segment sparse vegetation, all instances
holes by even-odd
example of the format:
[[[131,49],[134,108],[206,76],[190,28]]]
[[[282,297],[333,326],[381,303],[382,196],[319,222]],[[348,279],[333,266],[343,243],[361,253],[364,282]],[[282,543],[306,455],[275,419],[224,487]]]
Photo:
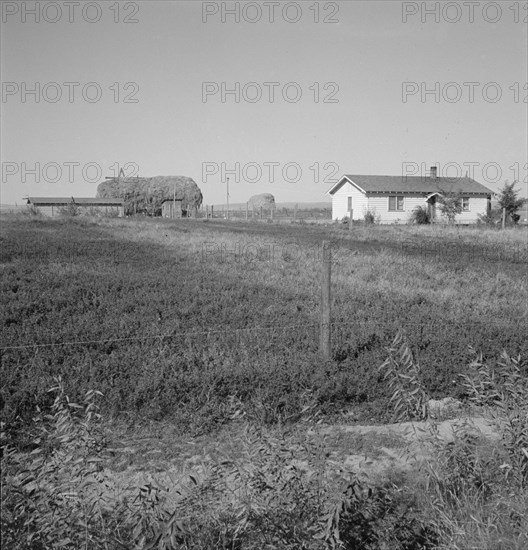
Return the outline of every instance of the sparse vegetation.
[[[502,214],[501,210],[497,208],[492,208],[485,214],[478,214],[478,224],[487,226],[496,227],[500,224],[501,220]]]
[[[73,217],[78,216],[81,214],[81,210],[79,206],[74,202],[73,201],[60,208],[59,209],[60,215],[62,216],[69,217]]]

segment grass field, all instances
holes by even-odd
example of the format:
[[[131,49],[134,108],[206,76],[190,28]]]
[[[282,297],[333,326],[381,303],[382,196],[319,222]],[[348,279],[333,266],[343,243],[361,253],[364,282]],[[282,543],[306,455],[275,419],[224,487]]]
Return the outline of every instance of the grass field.
[[[496,362],[504,349],[512,357],[520,356],[519,373],[528,376],[528,292],[526,276],[528,253],[526,228],[497,230],[476,228],[355,225],[350,232],[341,223],[324,225],[157,219],[42,219],[6,214],[2,221],[2,335],[1,398],[4,441],[24,452],[35,448],[34,416],[51,411],[55,394],[48,392],[60,375],[65,396],[79,404],[91,388],[102,392],[100,406],[109,439],[136,438],[164,441],[163,449],[173,441],[213,442],[226,437],[242,442],[233,413],[240,412],[261,430],[250,444],[271,449],[275,467],[285,464],[281,444],[262,435],[288,429],[297,432],[306,412],[316,410],[324,424],[382,424],[392,420],[391,393],[379,369],[398,330],[402,330],[420,369],[420,383],[430,397],[469,397],[460,375],[467,374],[472,357],[468,345],[483,353],[483,361]],[[321,266],[321,241],[333,242],[332,285],[332,360],[321,361],[318,349]],[[202,541],[173,548],[327,548],[257,539],[234,546]],[[346,548],[434,548],[427,525],[407,547],[402,533],[388,546],[360,544],[351,534]],[[395,534],[395,512],[380,492],[376,504],[387,519],[382,530]],[[413,492],[401,491],[401,504],[412,508]],[[374,448],[399,446],[391,437],[375,442]],[[307,517],[281,518],[302,525],[313,520],[312,510]],[[418,517],[405,516],[412,532]],[[341,445],[359,446],[357,437]],[[145,454],[137,464],[146,469]],[[522,543],[522,523],[516,535]],[[272,502],[278,514],[280,500]]]

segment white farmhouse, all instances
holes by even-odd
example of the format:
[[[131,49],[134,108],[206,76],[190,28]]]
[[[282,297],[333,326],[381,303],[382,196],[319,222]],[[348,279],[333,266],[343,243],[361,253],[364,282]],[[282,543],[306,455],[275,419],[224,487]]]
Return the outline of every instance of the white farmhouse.
[[[431,167],[430,176],[386,176],[364,175],[345,175],[327,192],[332,198],[332,219],[338,220],[351,215],[353,220],[362,220],[367,212],[373,213],[380,223],[407,223],[413,210],[418,206],[427,207],[433,223],[443,222],[447,221],[437,207],[438,196],[455,193],[462,199],[462,212],[456,216],[456,224],[473,224],[477,222],[479,213],[483,215],[491,208],[491,199],[495,192],[469,177],[457,178],[436,177],[436,167]]]

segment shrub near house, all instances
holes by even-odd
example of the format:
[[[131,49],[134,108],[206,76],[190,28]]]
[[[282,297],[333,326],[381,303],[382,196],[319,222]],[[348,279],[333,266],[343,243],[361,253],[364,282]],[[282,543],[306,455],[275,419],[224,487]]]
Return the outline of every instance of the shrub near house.
[[[488,211],[493,192],[489,189],[471,178],[450,178],[438,177],[433,166],[430,177],[413,176],[344,175],[327,193],[332,196],[332,217],[335,221],[351,215],[353,220],[363,219],[366,212],[374,212],[381,223],[407,223],[416,207],[426,207],[432,223],[447,222],[448,218],[443,216],[439,207],[444,196],[458,196],[461,210],[456,217],[456,223],[469,224],[477,223],[479,215],[485,215]]]

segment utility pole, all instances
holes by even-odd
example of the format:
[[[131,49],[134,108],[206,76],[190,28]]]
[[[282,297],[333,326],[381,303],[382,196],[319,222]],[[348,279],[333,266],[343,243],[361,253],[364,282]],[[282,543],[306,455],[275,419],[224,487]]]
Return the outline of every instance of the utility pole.
[[[229,220],[229,177],[228,177],[226,182],[227,186],[227,220]]]

